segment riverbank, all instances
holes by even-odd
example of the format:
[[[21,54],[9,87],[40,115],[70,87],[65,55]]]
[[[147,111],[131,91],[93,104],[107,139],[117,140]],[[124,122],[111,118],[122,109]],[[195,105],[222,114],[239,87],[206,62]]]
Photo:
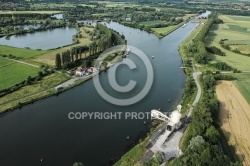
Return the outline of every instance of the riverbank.
[[[185,22],[179,24],[178,25],[166,27],[158,28],[151,28],[152,33],[154,33],[158,38],[162,38],[168,35],[176,30],[185,24]]]
[[[106,64],[105,66],[101,66],[100,71],[99,69],[98,73],[93,73],[87,76],[83,77],[74,77],[70,79],[69,77],[59,71],[56,71],[56,73],[45,77],[40,81],[36,81],[35,83],[31,85],[27,85],[15,91],[5,95],[4,96],[0,98],[0,104],[1,108],[0,109],[0,113],[4,113],[10,111],[11,111],[17,108],[22,108],[23,106],[48,97],[52,96],[57,95],[72,88],[81,84],[90,79],[100,72],[106,70],[114,64],[121,60],[122,60],[123,56],[124,53],[126,48],[120,48],[119,46],[119,49],[110,51],[103,54],[104,59],[103,59]],[[35,66],[26,62],[19,61],[15,60],[12,61],[16,61],[15,62],[34,67],[39,71],[39,66]],[[115,38],[120,38],[115,40],[125,43],[125,41],[117,34],[116,33]],[[58,79],[54,76],[59,76],[60,74],[60,79]],[[61,87],[63,88],[59,90],[55,87]],[[99,56],[100,52],[95,54]],[[84,29],[83,28],[80,32],[84,31]],[[86,56],[85,59],[87,58]],[[107,58],[110,57],[112,58]]]
[[[155,140],[151,138],[152,135],[157,135],[157,137],[160,137],[159,133],[163,132],[162,131],[154,130],[154,132],[150,133],[150,137],[149,138],[145,138],[143,142],[145,144],[140,143],[138,144],[125,154],[115,165],[117,165],[117,166],[122,163],[127,163],[123,166],[130,165],[135,165],[142,166],[145,164],[150,164],[155,163],[157,166],[157,162],[151,149],[152,148],[154,143],[151,141]],[[190,89],[188,85],[190,85],[190,81],[193,79],[197,81],[194,82],[198,83],[198,76],[202,73],[195,73],[193,75],[193,66],[191,65],[184,64],[185,68],[184,69],[187,77],[186,81],[187,80],[183,96],[181,102],[182,105],[189,103],[189,106],[184,106],[182,110],[183,116],[186,114],[191,113],[192,109],[192,105],[193,105],[195,105],[200,98],[201,96],[201,91],[198,92],[195,85],[193,88],[195,89]],[[177,145],[177,147],[173,146],[172,146],[166,147],[166,153],[170,153],[166,155],[168,156],[172,156],[167,158],[169,159],[175,157],[179,154],[178,150],[175,152],[176,149],[179,149],[179,142],[185,130],[185,128],[179,132],[177,133],[179,134],[173,133],[171,137],[171,138],[175,138],[171,143],[175,145]],[[186,43],[187,43],[190,36],[195,36],[193,35],[198,33],[200,29],[196,28],[189,36],[179,47],[179,52],[183,62],[183,64],[186,60],[186,56],[181,51]],[[130,161],[128,156],[131,156],[136,152],[137,157]],[[140,146],[144,145],[144,147],[143,148]],[[191,104],[190,102],[195,101]],[[173,151],[173,147],[174,147],[174,153]],[[163,124],[165,123],[160,123]],[[174,136],[177,135],[176,137]],[[140,161],[139,163],[137,162]]]

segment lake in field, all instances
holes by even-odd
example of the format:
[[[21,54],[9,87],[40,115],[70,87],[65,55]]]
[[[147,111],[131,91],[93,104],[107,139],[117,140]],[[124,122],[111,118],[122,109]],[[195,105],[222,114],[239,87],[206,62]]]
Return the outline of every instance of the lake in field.
[[[154,34],[150,34],[144,31],[124,26],[117,23],[111,22],[107,26],[125,35],[129,45],[136,47],[143,51],[148,57],[154,69],[154,78],[152,87],[148,94],[139,102],[129,106],[116,106],[105,101],[97,92],[93,84],[93,80],[90,80],[83,84],[65,92],[57,96],[50,97],[5,114],[0,115],[0,165],[35,166],[33,165],[60,166],[70,166],[76,161],[88,166],[98,166],[111,164],[129,149],[135,143],[137,143],[140,138],[144,138],[149,130],[150,123],[150,119],[132,119],[94,120],[88,119],[70,120],[67,115],[71,112],[149,112],[155,108],[161,108],[162,111],[166,112],[174,110],[181,100],[185,84],[186,76],[181,68],[182,62],[178,52],[178,47],[181,43],[198,25],[197,23],[188,23],[184,28],[180,28],[162,39],[158,39]],[[128,93],[121,94],[116,91],[110,86],[108,76],[110,70],[100,74],[100,81],[105,91],[118,98],[128,98],[140,92],[143,88],[147,78],[146,67],[138,57],[133,54],[129,54],[128,59],[132,60],[137,66],[136,70],[131,70],[125,65],[121,65],[116,72],[116,78],[119,85],[127,85],[131,78],[137,82],[135,89]],[[14,43],[20,47],[30,47],[34,49],[40,48],[45,49],[57,47],[64,44],[65,40],[71,41],[71,36],[77,31],[74,29],[66,28],[32,34],[25,36],[12,36],[8,43]],[[8,42],[1,38],[1,43]],[[127,136],[131,137],[128,142]],[[170,103],[167,101],[171,99]]]
[[[74,28],[64,27],[66,28],[58,28],[50,30],[41,31],[37,31],[37,32],[19,35],[15,35],[11,36],[8,38],[4,37],[0,38],[0,44],[14,47],[23,48],[27,47],[31,49],[40,49],[45,50],[60,47],[71,44],[73,43],[72,36],[76,34],[77,30]]]

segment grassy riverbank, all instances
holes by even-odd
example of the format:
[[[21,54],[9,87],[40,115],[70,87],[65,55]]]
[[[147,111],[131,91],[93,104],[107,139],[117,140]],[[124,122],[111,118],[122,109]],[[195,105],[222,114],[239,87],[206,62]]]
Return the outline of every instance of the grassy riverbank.
[[[25,104],[26,103],[35,102],[33,101],[38,100],[47,97],[56,93],[56,90],[53,88],[57,85],[69,79],[69,77],[68,77],[63,74],[57,73],[55,73],[45,77],[40,81],[34,84],[25,86],[20,89],[16,91],[6,95],[0,98],[0,113],[2,113],[6,111],[11,110],[17,107],[19,107]]]
[[[156,36],[160,38],[162,38],[166,36],[174,31],[183,25],[185,24],[183,23],[181,23],[177,25],[167,26],[169,27],[155,28],[151,28],[151,29]]]
[[[2,97],[0,97],[0,113],[2,113],[22,107],[22,106],[53,95],[56,95],[74,87],[81,84],[92,77],[93,75],[88,76],[83,78],[74,79],[60,72],[53,73],[53,70],[49,70],[46,66],[42,69],[38,67],[34,67],[30,64],[22,61],[14,61],[7,59],[1,57],[0,62],[0,67],[6,68],[6,70],[1,70],[3,78],[6,81],[4,85],[11,84],[15,84],[20,87],[16,88],[15,86],[4,91]],[[106,55],[109,59],[105,59],[106,66],[102,70],[106,69],[118,61],[122,59],[122,56],[126,48],[123,48],[119,50],[114,50]],[[91,42],[90,37],[86,34],[90,34],[94,28],[88,26],[87,29],[83,28],[79,29],[78,35],[83,35],[88,39],[82,39],[82,44],[87,42],[89,43]],[[91,54],[91,56],[88,55],[83,58],[78,60],[82,63],[88,61],[94,64],[94,59],[98,57],[101,52],[96,52]],[[42,71],[47,74],[39,73],[39,77],[36,77],[34,81],[28,83],[27,78],[23,78],[24,74],[32,75],[32,72],[35,72],[34,76],[38,75],[38,71]],[[118,44],[124,44],[125,40],[119,35],[114,32],[108,31],[113,34],[113,40]],[[72,79],[70,84],[64,87],[59,91],[56,90],[55,87],[70,79]],[[21,81],[25,80],[21,87],[17,84],[17,78],[21,79]],[[16,78],[13,74],[19,71],[23,72]],[[9,77],[15,80],[11,82],[10,79],[5,79],[5,77]],[[17,66],[11,67],[14,65],[20,65],[20,68],[15,67]],[[29,58],[28,60],[33,61],[34,59]],[[14,72],[14,69],[19,70]],[[8,70],[7,66],[11,68]],[[58,52],[58,49],[54,50]],[[81,63],[78,64],[81,65]]]

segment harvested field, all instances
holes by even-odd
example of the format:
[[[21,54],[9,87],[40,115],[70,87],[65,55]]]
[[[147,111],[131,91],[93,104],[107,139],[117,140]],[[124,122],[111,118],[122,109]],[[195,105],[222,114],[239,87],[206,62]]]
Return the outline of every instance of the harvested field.
[[[233,145],[235,149],[237,157],[242,161],[243,165],[250,165],[250,107],[246,100],[235,86],[232,81],[218,81],[216,87],[216,93],[218,98],[220,102],[220,111],[219,113],[221,129],[227,138],[229,145]]]

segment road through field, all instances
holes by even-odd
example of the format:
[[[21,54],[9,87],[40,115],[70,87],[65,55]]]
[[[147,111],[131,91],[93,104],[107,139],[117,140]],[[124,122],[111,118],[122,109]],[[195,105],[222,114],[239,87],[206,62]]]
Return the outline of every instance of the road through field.
[[[222,129],[224,133],[228,140],[229,144],[234,146],[236,150],[236,153],[238,157],[243,163],[243,165],[249,166],[250,164],[250,107],[246,100],[235,86],[232,81],[218,81],[216,87],[216,93],[218,98],[220,102],[220,111],[219,113],[221,129]]]

